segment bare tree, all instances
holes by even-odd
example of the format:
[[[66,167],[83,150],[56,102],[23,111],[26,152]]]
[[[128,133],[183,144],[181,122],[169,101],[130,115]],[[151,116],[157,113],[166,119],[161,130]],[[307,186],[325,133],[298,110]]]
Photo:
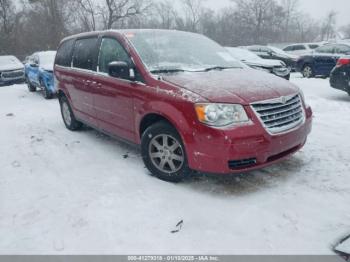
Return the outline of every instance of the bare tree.
[[[122,21],[123,19],[130,18],[140,15],[144,12],[150,7],[152,3],[146,0],[104,0],[104,5],[101,6],[100,10],[100,14],[102,17],[105,29],[110,29],[118,22]]]
[[[281,4],[284,12],[285,14],[284,25],[285,23],[284,32],[284,41],[287,41],[289,38],[291,29],[291,25],[297,14],[297,9],[299,4],[299,0],[282,0]]]
[[[199,28],[199,25],[201,17],[204,12],[203,4],[203,0],[182,0],[183,8],[185,15],[185,26],[188,31],[197,32]]]
[[[175,27],[175,22],[177,15],[176,11],[173,5],[173,3],[168,0],[166,0],[155,4],[155,8],[156,14],[159,18],[160,28],[167,29],[171,29]]]
[[[5,33],[3,34],[8,34],[13,30],[14,24],[14,17],[15,15],[13,2],[10,0],[0,0],[0,32]]]
[[[77,7],[76,9],[79,14],[78,15],[82,23],[82,25],[84,29],[84,31],[95,31],[97,27],[97,18],[98,14],[97,10],[97,6],[95,5],[93,0],[75,0]]]
[[[327,16],[322,25],[321,32],[321,36],[322,40],[329,40],[335,37],[336,30],[335,29],[336,25],[337,13],[334,11],[330,11]]]

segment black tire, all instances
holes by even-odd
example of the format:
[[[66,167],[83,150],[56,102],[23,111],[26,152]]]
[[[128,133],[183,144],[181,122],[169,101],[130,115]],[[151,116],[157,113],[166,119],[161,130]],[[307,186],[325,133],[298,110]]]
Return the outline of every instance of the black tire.
[[[311,65],[308,64],[304,65],[304,66],[302,70],[302,73],[303,77],[307,78],[311,78],[314,77],[314,71]]]
[[[28,88],[29,92],[36,92],[36,87],[32,84],[31,83],[29,79],[27,78],[29,77],[26,77],[26,81]]]
[[[142,136],[141,147],[143,160],[146,166],[151,173],[155,176],[162,180],[175,183],[180,182],[190,175],[191,171],[188,165],[185,147],[180,136],[174,127],[169,124],[165,122],[161,121],[153,125],[146,129]],[[162,154],[162,156],[151,158],[152,148],[159,150],[154,145],[154,141],[159,137],[161,140],[163,136],[167,137],[166,145],[160,143],[157,145],[162,146],[163,150],[159,149],[160,150],[153,154]],[[167,169],[167,165],[169,170],[165,172],[160,169],[161,163],[162,161],[166,162],[165,166],[163,163],[163,169]],[[175,158],[171,160],[172,156],[183,159],[182,162],[175,159]],[[170,162],[172,163],[172,166],[176,168],[175,172],[172,172]],[[169,149],[173,146],[178,146],[175,150]],[[168,144],[169,140],[174,143],[171,145]],[[159,165],[157,168],[157,158],[159,159]]]
[[[53,95],[49,89],[48,89],[43,81],[44,80],[40,80],[40,85],[43,93],[43,97],[47,100],[52,99],[53,97]]]
[[[68,100],[65,96],[61,96],[59,99],[61,111],[62,118],[65,125],[68,130],[74,131],[78,130],[82,127],[82,123],[77,120],[74,115]],[[66,115],[66,112],[69,113],[70,120],[69,122]]]

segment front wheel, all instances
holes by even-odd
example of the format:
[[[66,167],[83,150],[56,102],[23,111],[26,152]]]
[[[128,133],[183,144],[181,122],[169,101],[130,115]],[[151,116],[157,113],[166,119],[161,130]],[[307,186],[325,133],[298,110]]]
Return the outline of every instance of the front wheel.
[[[74,115],[70,105],[67,98],[65,96],[61,96],[59,100],[60,103],[61,113],[64,123],[68,130],[75,131],[81,128],[82,127],[82,123],[77,120]]]
[[[312,78],[314,75],[313,68],[309,65],[305,65],[303,69],[302,73],[305,78]]]
[[[189,175],[191,171],[188,166],[185,148],[180,136],[174,127],[165,122],[159,122],[147,128],[142,137],[142,141],[141,146],[143,159],[146,166],[152,174],[162,180],[172,182],[180,182]]]

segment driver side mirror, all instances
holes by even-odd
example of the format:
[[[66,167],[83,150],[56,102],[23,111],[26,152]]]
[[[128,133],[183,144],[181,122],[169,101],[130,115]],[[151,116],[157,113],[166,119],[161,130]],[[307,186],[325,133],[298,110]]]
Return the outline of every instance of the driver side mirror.
[[[111,77],[113,77],[128,80],[134,80],[135,78],[135,73],[134,69],[130,68],[130,67],[127,62],[121,61],[115,61],[108,64],[108,72]]]

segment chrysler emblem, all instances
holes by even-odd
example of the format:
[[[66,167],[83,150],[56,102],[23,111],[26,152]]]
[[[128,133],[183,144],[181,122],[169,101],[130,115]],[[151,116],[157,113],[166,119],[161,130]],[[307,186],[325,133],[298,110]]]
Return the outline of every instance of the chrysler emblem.
[[[286,104],[287,102],[287,98],[285,97],[281,97],[281,102],[282,104]]]

